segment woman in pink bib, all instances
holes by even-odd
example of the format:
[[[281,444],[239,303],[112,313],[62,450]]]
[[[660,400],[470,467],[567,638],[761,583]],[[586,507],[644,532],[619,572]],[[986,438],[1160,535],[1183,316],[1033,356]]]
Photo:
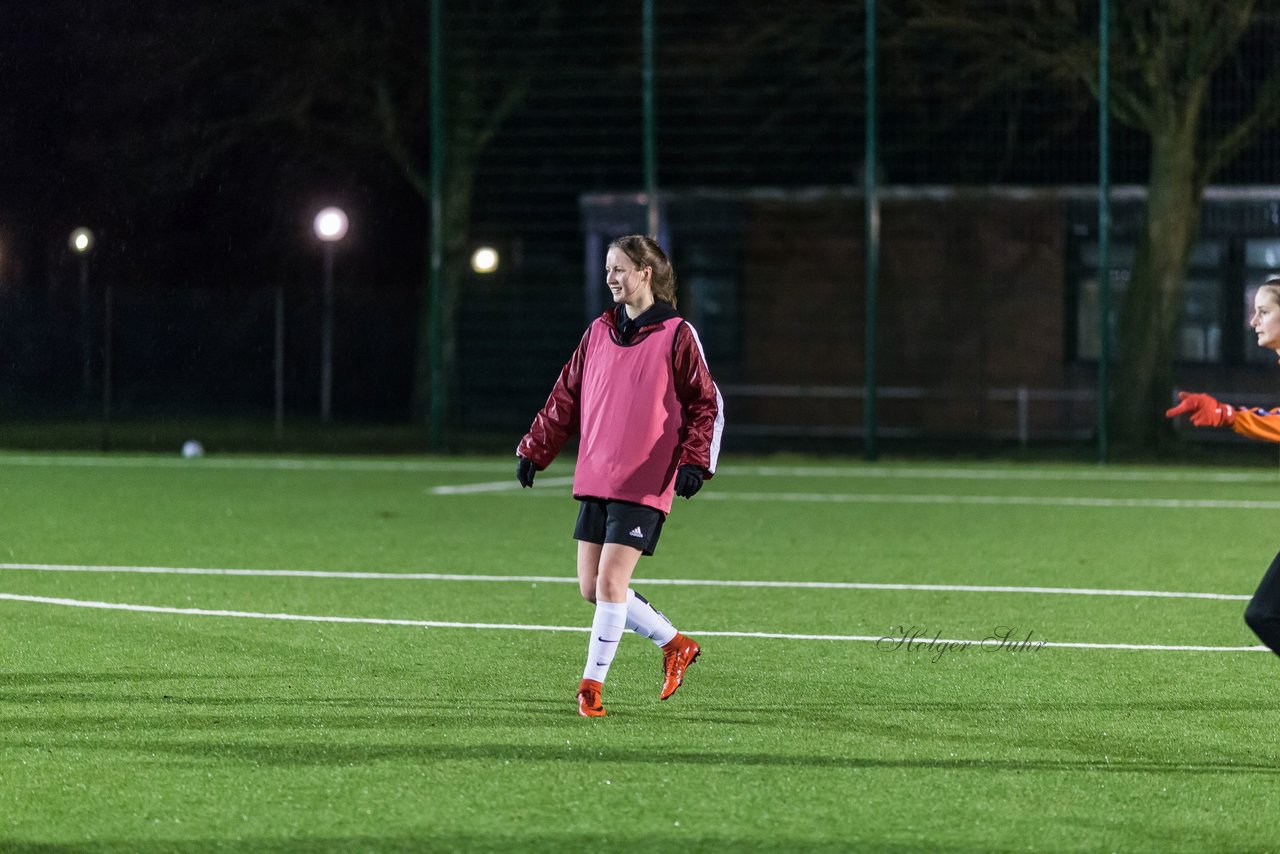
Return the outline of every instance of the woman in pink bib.
[[[710,373],[696,331],[676,313],[675,274],[663,250],[649,237],[632,235],[611,242],[606,257],[606,281],[616,305],[591,324],[517,449],[517,478],[523,487],[532,487],[535,473],[547,467],[574,433],[581,435],[572,493],[581,505],[573,537],[578,541],[577,570],[582,596],[596,606],[586,664],[577,694],[580,715],[602,717],[601,689],[625,628],[652,639],[664,651],[661,700],[667,699],[681,686],[686,670],[700,655],[700,644],[678,632],[665,616],[629,587],[640,556],[652,555],[674,495],[690,499],[715,472],[724,422],[722,399]]]

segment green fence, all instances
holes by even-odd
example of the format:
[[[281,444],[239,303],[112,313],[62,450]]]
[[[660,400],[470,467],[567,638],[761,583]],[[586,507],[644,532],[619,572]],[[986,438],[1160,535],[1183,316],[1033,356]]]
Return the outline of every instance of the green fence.
[[[728,447],[822,448],[874,455],[878,436],[904,449],[936,449],[942,442],[1071,442],[1107,451],[1098,382],[1135,385],[1128,371],[1142,347],[1119,321],[1132,290],[1148,287],[1154,257],[1175,256],[1185,273],[1157,360],[1170,366],[1149,384],[1167,396],[1174,383],[1260,395],[1273,383],[1243,334],[1244,306],[1260,274],[1280,266],[1280,188],[1271,185],[1280,149],[1273,3],[1256,3],[1238,31],[1223,28],[1226,13],[1155,4],[1141,20],[1120,4],[953,2],[715,4],[658,0],[613,4],[432,1],[428,4],[323,4],[304,22],[279,12],[241,12],[239,33],[211,34],[210,43],[290,46],[241,56],[246,75],[297,83],[315,99],[288,124],[255,124],[253,145],[306,143],[311,154],[288,168],[294,184],[343,168],[356,239],[340,248],[334,418],[422,423],[424,446],[449,447],[472,435],[518,438],[586,324],[606,303],[600,270],[606,241],[622,232],[654,232],[669,249],[679,278],[681,310],[697,325],[728,402]],[[311,417],[319,375],[319,256],[298,223],[275,231],[297,245],[263,279],[246,271],[270,251],[244,236],[245,264],[220,263],[218,281],[169,282],[121,249],[96,260],[90,298],[79,302],[71,259],[51,263],[46,278],[0,291],[13,331],[2,343],[9,409],[49,414],[109,395],[115,415],[214,410],[270,420]],[[1179,198],[1165,101],[1142,89],[1159,72],[1182,84],[1199,70],[1204,86],[1182,186],[1196,197],[1170,216],[1191,230],[1184,247],[1177,227],[1153,230],[1148,204],[1164,212]],[[211,160],[236,187],[250,183],[243,138]],[[468,260],[480,246],[497,250],[497,269],[477,273]],[[82,317],[90,317],[92,377],[83,377]],[[252,121],[257,107],[242,93],[230,118]],[[38,351],[46,334],[66,342],[55,357]],[[117,309],[106,319],[101,291],[111,283]],[[113,371],[102,371],[109,320]],[[314,197],[298,191],[286,201],[300,208]]]

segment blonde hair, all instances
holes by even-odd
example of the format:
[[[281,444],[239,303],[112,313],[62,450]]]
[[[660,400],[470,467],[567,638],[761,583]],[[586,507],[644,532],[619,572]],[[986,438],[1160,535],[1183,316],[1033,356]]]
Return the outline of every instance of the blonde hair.
[[[608,249],[616,249],[624,254],[640,269],[648,267],[652,270],[650,282],[655,299],[665,301],[676,307],[676,282],[673,268],[665,253],[655,240],[639,234],[620,237],[610,243]]]

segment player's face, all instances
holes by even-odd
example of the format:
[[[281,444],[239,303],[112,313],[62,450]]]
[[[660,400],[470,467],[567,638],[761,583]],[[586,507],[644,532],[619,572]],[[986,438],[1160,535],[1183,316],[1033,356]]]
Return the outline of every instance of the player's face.
[[[652,302],[651,271],[649,267],[640,268],[626,255],[616,248],[609,250],[606,260],[606,282],[615,303],[638,307],[643,307]]]
[[[1280,351],[1280,305],[1277,301],[1275,289],[1269,288],[1260,288],[1254,299],[1254,311],[1250,324],[1257,336],[1257,344],[1261,347]]]

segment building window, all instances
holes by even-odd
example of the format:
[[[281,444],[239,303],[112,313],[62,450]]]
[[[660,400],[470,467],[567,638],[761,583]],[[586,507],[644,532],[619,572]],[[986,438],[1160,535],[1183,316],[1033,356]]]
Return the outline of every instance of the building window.
[[[1183,310],[1178,334],[1176,359],[1188,362],[1215,363],[1222,361],[1223,268],[1226,252],[1221,241],[1202,241],[1194,247],[1189,262],[1183,300]],[[1099,357],[1099,331],[1098,246],[1095,241],[1080,245],[1076,321],[1076,354],[1078,359],[1095,360]],[[1129,285],[1135,247],[1130,243],[1118,243],[1111,247],[1109,263],[1110,281],[1110,308],[1108,325],[1112,357],[1118,356],[1117,320]],[[1280,241],[1275,246],[1280,252]]]

